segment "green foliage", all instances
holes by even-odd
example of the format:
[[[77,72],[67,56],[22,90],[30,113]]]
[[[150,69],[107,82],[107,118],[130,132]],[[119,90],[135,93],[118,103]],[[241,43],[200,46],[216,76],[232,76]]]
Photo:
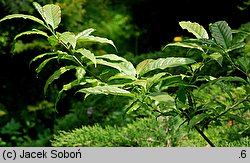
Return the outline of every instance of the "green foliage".
[[[60,132],[57,136],[56,134],[53,141],[52,139],[52,145],[57,147],[61,146],[74,147],[78,146],[91,147],[131,147],[133,146],[138,147],[142,147],[165,146],[166,136],[165,130],[161,127],[160,122],[153,118],[149,119],[150,118],[145,118],[133,122],[133,123],[123,127],[111,126],[107,125],[103,127],[96,123],[94,126],[83,126],[82,128],[76,129],[70,132]]]
[[[45,145],[49,146],[50,142],[49,141],[51,138],[51,131],[48,127],[47,129],[45,122],[50,119],[53,114],[53,110],[54,104],[47,101],[42,101],[35,105],[28,105],[25,111],[22,112],[19,119],[17,118],[15,119],[13,118],[2,127],[0,131],[2,141],[0,141],[1,142],[1,146],[41,146]],[[29,134],[32,130],[33,134]],[[20,121],[23,119],[24,123]],[[34,134],[39,133],[36,135]]]
[[[245,47],[245,43],[248,33],[244,31],[234,31],[230,27],[224,20],[209,24],[209,32],[199,24],[188,21],[183,21],[179,23],[182,28],[193,34],[196,38],[168,44],[164,48],[176,47],[189,49],[188,54],[184,57],[160,57],[156,59],[146,59],[134,65],[128,60],[115,54],[97,54],[94,50],[89,47],[89,43],[108,44],[117,50],[113,41],[105,38],[92,35],[94,28],[89,28],[76,33],[69,31],[60,32],[61,14],[61,8],[57,5],[53,4],[49,4],[42,6],[35,1],[33,5],[40,15],[41,19],[31,15],[19,14],[14,14],[6,16],[0,20],[0,22],[16,18],[30,19],[38,24],[46,30],[35,29],[21,33],[14,38],[16,39],[25,35],[40,35],[46,38],[51,47],[51,52],[44,53],[37,56],[30,63],[41,61],[36,70],[37,74],[41,73],[49,62],[57,61],[58,68],[53,74],[48,77],[44,87],[45,96],[49,87],[58,79],[63,77],[69,72],[75,72],[75,78],[63,83],[55,102],[57,104],[62,97],[64,92],[72,90],[83,96],[85,100],[92,95],[108,95],[129,97],[130,101],[124,112],[129,113],[143,111],[154,111],[160,114],[157,116],[169,116],[178,117],[183,120],[182,124],[186,124],[190,129],[195,129],[210,146],[216,146],[205,134],[205,130],[209,128],[223,123],[225,119],[232,120],[232,119],[245,125],[249,125],[249,119],[245,120],[243,115],[249,111],[249,81],[250,77],[249,72],[249,56],[244,54],[236,59],[232,57],[233,52],[239,52]],[[153,144],[140,144],[149,138],[143,138],[144,141],[138,140],[119,143],[110,144],[106,142],[112,142],[109,137],[113,137],[113,140],[120,140],[119,133],[128,134],[119,128],[106,126],[104,130],[101,126],[96,125],[93,128],[85,127],[79,130],[75,130],[73,137],[84,139],[81,143],[61,144],[57,146],[71,145],[69,146],[91,146],[93,142],[89,139],[96,139],[97,144],[93,144],[95,146],[110,146],[114,145],[123,146],[150,146]],[[208,74],[204,69],[209,63],[216,61],[220,67],[228,66],[231,72],[237,71],[241,73],[241,77],[236,75],[216,77],[213,72]],[[201,95],[196,92],[208,89],[213,89],[213,86],[217,86],[223,93],[218,95],[224,100],[216,99],[213,97],[199,99]],[[235,83],[246,91],[238,96],[234,96],[236,93],[231,88],[229,83]],[[86,139],[78,136],[83,131],[92,133],[92,129],[95,134],[90,134]],[[69,135],[63,131],[57,139],[61,143],[65,142],[62,139],[64,135]],[[138,129],[131,131],[131,133],[140,133]],[[96,133],[104,135],[104,141]],[[64,139],[72,139],[71,134]],[[181,71],[171,71],[174,69],[181,69]],[[129,124],[128,126],[126,130],[130,129]],[[188,56],[192,52],[193,56]],[[144,128],[141,123],[140,127]]]

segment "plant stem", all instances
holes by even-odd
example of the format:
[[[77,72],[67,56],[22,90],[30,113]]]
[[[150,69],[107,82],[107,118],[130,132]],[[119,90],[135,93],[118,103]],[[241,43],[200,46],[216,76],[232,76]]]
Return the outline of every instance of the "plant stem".
[[[195,130],[199,133],[202,137],[211,147],[215,147],[215,146],[210,139],[206,136],[202,130],[201,131],[197,125],[194,125]],[[182,109],[180,109],[182,113],[186,118],[186,120],[187,118],[189,122],[191,119],[187,113]],[[154,108],[151,104],[148,104],[146,105],[150,107],[156,111],[162,113],[160,111]]]
[[[228,108],[223,112],[217,116],[211,119],[210,122],[217,119],[218,118],[222,116],[232,109],[233,109],[245,101],[250,100],[248,99],[250,95],[247,95],[245,98],[235,104]]]
[[[199,129],[200,128],[196,125],[194,125],[195,130],[200,134],[203,138],[211,147],[215,147],[215,146],[211,141],[204,133],[203,131]],[[191,119],[187,113],[182,109],[180,109],[185,117],[188,119],[189,122]]]

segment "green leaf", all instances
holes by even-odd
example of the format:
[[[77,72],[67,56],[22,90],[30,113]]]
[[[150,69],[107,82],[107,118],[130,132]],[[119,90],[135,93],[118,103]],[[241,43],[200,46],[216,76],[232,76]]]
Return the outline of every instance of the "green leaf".
[[[15,36],[14,40],[15,40],[20,37],[24,35],[32,35],[36,34],[37,35],[41,35],[47,37],[49,37],[46,32],[45,32],[38,30],[33,30],[31,31],[27,31],[20,33],[19,34]]]
[[[45,14],[42,7],[39,3],[35,2],[33,2],[33,4],[36,9],[42,17],[44,21],[46,19],[45,16]]]
[[[204,113],[200,113],[202,114],[195,115],[189,122],[189,126],[192,127],[193,127],[203,120],[207,117],[208,117],[208,114]]]
[[[227,51],[227,52],[231,51],[245,47],[246,44],[244,42],[240,42],[238,43],[232,44],[232,45]]]
[[[201,89],[209,85],[211,85],[215,84],[219,82],[238,82],[247,83],[246,80],[240,77],[235,76],[237,77],[230,76],[228,77],[222,77],[216,78],[209,76],[204,78],[207,79],[205,80],[209,82],[205,84],[204,84],[198,88]]]
[[[36,22],[42,25],[47,28],[48,28],[42,20],[38,19],[38,18],[31,15],[19,14],[11,14],[13,15],[8,15],[1,19],[0,22],[4,21],[9,19],[18,18],[28,19]]]
[[[170,57],[168,58],[160,58],[156,60],[152,61],[142,68],[141,67],[140,75],[142,75],[150,71],[157,69],[164,69],[172,67],[176,67],[185,65],[195,63],[195,61],[194,60],[189,58],[174,57]]]
[[[78,78],[77,80],[75,80],[67,84],[63,85],[63,87],[59,92],[57,96],[55,104],[55,109],[57,105],[57,104],[61,98],[63,93],[64,92],[69,90],[76,86],[80,85],[84,85],[88,82],[79,82]]]
[[[126,109],[125,113],[130,114],[134,111],[138,110],[141,106],[141,104],[136,100],[137,101],[133,101],[131,105]]]
[[[76,46],[76,41],[75,34],[71,32],[65,32],[61,34],[60,35],[59,40],[60,38],[63,42],[63,43],[67,45],[69,43],[72,47],[74,50]]]
[[[98,58],[112,61],[128,62],[130,61],[128,61],[124,58],[114,54],[106,54],[102,55],[96,57]]]
[[[136,77],[134,76],[128,75],[122,72],[120,73],[119,73],[115,75],[110,77],[108,80],[109,81],[117,79],[127,79],[136,80]]]
[[[88,28],[90,29],[87,29],[83,31],[76,35],[76,39],[80,38],[81,37],[86,37],[90,35],[94,30],[93,28]]]
[[[215,40],[217,44],[221,45],[225,50],[226,48],[226,50],[230,48],[232,43],[232,31],[231,29],[225,21],[219,21],[217,22],[216,22],[212,24],[210,24],[210,29],[212,36]]]
[[[79,53],[93,62],[96,68],[96,62],[97,64],[96,58],[94,54],[95,53],[93,53],[90,51],[86,49],[82,48],[81,49],[77,49],[76,52]]]
[[[197,39],[206,38],[204,39],[209,39],[209,37],[207,31],[199,24],[194,22],[186,21],[182,21],[178,23],[180,24],[179,25],[183,28],[181,29],[185,29],[187,30],[191,33],[195,35]]]
[[[61,10],[59,6],[57,5],[52,4],[48,4],[42,7],[42,8],[44,12],[44,18],[45,22],[51,26],[54,31],[57,28],[61,21]]]
[[[231,101],[234,102],[234,99],[232,94],[230,88],[228,88],[228,87],[225,83],[221,82],[217,82],[216,84],[221,88],[222,92],[224,92],[229,96]]]
[[[213,52],[215,53],[210,54],[209,57],[216,61],[217,63],[218,61],[218,63],[222,68],[223,56],[222,54],[218,52]]]
[[[58,63],[59,61],[59,60],[64,59],[62,60],[67,60],[77,64],[77,62],[73,57],[73,56],[68,54],[68,53],[60,51],[57,51],[58,57]]]
[[[137,65],[136,67],[136,71],[137,75],[141,74],[141,70],[142,72],[145,68],[146,67],[153,61],[155,60],[152,59],[146,59],[144,60]]]
[[[97,64],[105,65],[111,67],[115,68],[116,69],[121,72],[120,76],[130,76],[132,80],[133,79],[134,79],[136,75],[136,71],[132,63],[125,59],[125,58],[118,56],[114,54],[104,54],[106,55],[96,56],[97,60],[96,59]]]
[[[117,50],[115,45],[114,45],[113,41],[106,38],[104,38],[93,36],[87,36],[89,35],[85,36],[83,35],[77,38],[77,42],[86,42],[101,43],[109,44],[111,45]]]
[[[178,100],[184,104],[186,103],[186,89],[185,91],[184,87],[180,87],[176,93],[177,94],[177,98],[180,99]]]
[[[48,80],[47,80],[45,85],[44,88],[44,95],[46,95],[46,92],[48,87],[53,81],[57,79],[64,73],[72,69],[74,69],[77,67],[72,65],[70,66],[68,66],[62,67],[58,70],[53,73],[54,74],[50,76]]]
[[[182,79],[182,76],[180,75],[172,75],[170,76],[164,77],[160,80],[162,80],[162,85],[163,85],[161,89],[161,90],[168,89],[170,87],[174,87],[178,86],[185,85],[185,83]]]
[[[148,95],[151,99],[159,102],[173,102],[173,104],[175,100],[174,99],[174,98],[167,93],[163,92],[159,92],[161,93],[152,93]]]
[[[133,94],[126,90],[119,88],[118,87],[109,85],[110,86],[97,86],[88,88],[84,88],[76,92],[78,92],[90,94],[102,94],[109,95],[107,94],[116,95],[123,96],[134,97],[134,94]]]
[[[246,83],[246,80],[242,79],[244,78],[239,77],[235,76],[237,77],[228,76],[230,77],[220,77],[212,81],[214,82],[218,82],[222,81],[229,82],[241,82]]]
[[[40,72],[48,62],[54,59],[55,59],[59,58],[56,56],[54,57],[52,57],[45,60],[36,68],[36,73],[39,74]]]
[[[76,70],[76,74],[75,74],[77,78],[79,81],[83,78],[86,73],[85,69],[82,67],[77,67]]]
[[[57,55],[57,52],[51,52],[47,53],[41,54],[35,57],[30,61],[29,65],[33,62],[37,61],[37,60],[42,58],[46,56]]]
[[[169,46],[177,46],[187,48],[200,50],[200,51],[204,52],[203,48],[197,44],[195,43],[181,42],[177,42],[175,43],[170,43],[166,45],[163,49],[164,49]]]
[[[139,79],[134,81],[130,84],[134,86],[136,85],[141,86],[144,88],[146,88],[147,84],[147,81],[144,79]]]
[[[51,37],[50,35],[47,39],[50,44],[52,47],[52,48],[56,49],[56,46],[59,45],[59,41],[53,34]]]
[[[237,62],[244,71],[247,72],[249,71],[249,67],[250,63],[249,59],[246,58],[246,57],[242,57],[238,59]]]
[[[149,91],[150,88],[156,83],[158,83],[163,76],[167,74],[163,72],[164,73],[158,73],[151,77],[147,78],[146,90]]]

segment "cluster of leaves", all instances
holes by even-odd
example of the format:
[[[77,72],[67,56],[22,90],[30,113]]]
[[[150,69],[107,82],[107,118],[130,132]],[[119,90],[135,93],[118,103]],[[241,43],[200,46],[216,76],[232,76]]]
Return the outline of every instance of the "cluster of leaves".
[[[215,146],[206,136],[200,128],[205,128],[209,126],[211,122],[220,121],[222,117],[233,110],[239,109],[245,111],[249,111],[249,72],[250,66],[248,56],[242,56],[236,61],[231,58],[230,53],[245,46],[244,42],[248,34],[240,31],[233,31],[225,21],[220,21],[210,24],[209,28],[211,35],[199,24],[185,21],[179,23],[183,29],[186,29],[196,37],[195,39],[189,39],[182,42],[171,43],[165,46],[165,48],[173,46],[188,48],[201,58],[197,59],[182,57],[171,57],[152,59],[146,59],[142,61],[135,66],[129,61],[122,57],[115,54],[105,54],[99,55],[95,54],[85,47],[86,43],[104,43],[109,44],[116,48],[112,40],[91,35],[94,29],[90,28],[83,31],[77,34],[68,31],[64,32],[58,32],[57,30],[61,20],[61,10],[59,6],[52,4],[41,6],[35,1],[34,6],[42,18],[40,19],[31,15],[17,14],[9,15],[1,19],[0,22],[10,19],[17,18],[29,19],[38,23],[44,27],[50,33],[37,29],[20,33],[14,38],[16,39],[24,35],[38,34],[46,37],[53,49],[53,51],[36,56],[30,63],[44,59],[36,69],[38,75],[47,64],[53,60],[57,60],[61,67],[53,73],[47,80],[44,87],[45,96],[49,86],[57,79],[67,72],[75,70],[75,79],[64,85],[59,92],[55,104],[62,98],[63,93],[73,88],[77,88],[77,93],[82,93],[86,99],[90,94],[99,94],[121,96],[125,96],[131,98],[130,103],[126,110],[127,114],[142,108],[158,112],[160,116],[179,116],[193,128],[212,146]],[[230,105],[226,105],[222,103],[218,102],[210,108],[205,104],[197,103],[192,90],[198,90],[214,84],[219,84],[229,97]],[[246,76],[243,78],[237,76],[217,77],[200,74],[202,68],[210,62],[215,60],[221,67],[226,59],[232,70],[237,70]],[[245,84],[246,96],[235,99],[225,85],[226,82],[236,82]],[[174,74],[170,73],[167,69],[181,67],[185,69],[184,73]],[[200,83],[204,84],[201,88]]]

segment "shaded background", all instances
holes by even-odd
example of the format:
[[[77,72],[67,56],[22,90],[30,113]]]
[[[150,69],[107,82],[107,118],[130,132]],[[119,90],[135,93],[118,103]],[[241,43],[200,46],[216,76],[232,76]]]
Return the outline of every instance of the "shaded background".
[[[59,113],[53,112],[53,105],[58,89],[58,85],[61,85],[60,81],[56,82],[50,89],[48,97],[43,95],[43,87],[47,78],[54,72],[54,68],[55,63],[51,63],[47,69],[39,76],[37,77],[35,73],[35,65],[29,66],[30,60],[35,56],[44,52],[51,50],[45,40],[38,38],[25,37],[16,44],[16,48],[13,50],[13,38],[19,33],[36,27],[36,24],[25,20],[11,20],[0,24],[0,130],[0,146],[3,139],[3,146],[17,146],[35,140],[45,140],[40,145],[46,145],[50,136],[54,133],[56,129],[69,129],[83,125],[99,122],[106,118],[110,113],[121,106],[113,106],[113,110],[103,109],[103,105],[100,101],[108,100],[104,98],[97,99],[83,103],[82,99],[76,98],[72,92],[59,103]],[[42,5],[49,3],[56,3],[60,5],[63,11],[63,19],[59,29],[78,32],[84,29],[92,27],[96,28],[96,34],[113,40],[119,50],[119,54],[124,55],[131,53],[137,56],[143,55],[147,53],[161,51],[161,47],[172,41],[175,36],[188,36],[188,33],[180,28],[178,24],[179,21],[190,21],[197,22],[202,25],[207,29],[209,23],[221,20],[227,21],[230,27],[234,29],[239,28],[242,24],[250,22],[249,9],[241,0],[175,0],[85,0],[37,0]],[[18,1],[6,0],[0,0],[0,16],[1,18],[9,14],[18,13],[31,14],[38,16],[32,5],[33,0],[22,0]],[[88,119],[86,112],[95,102],[100,104],[100,109],[95,119]],[[114,52],[113,50],[103,48],[102,50]],[[240,10],[239,7],[246,7],[245,10]]]

